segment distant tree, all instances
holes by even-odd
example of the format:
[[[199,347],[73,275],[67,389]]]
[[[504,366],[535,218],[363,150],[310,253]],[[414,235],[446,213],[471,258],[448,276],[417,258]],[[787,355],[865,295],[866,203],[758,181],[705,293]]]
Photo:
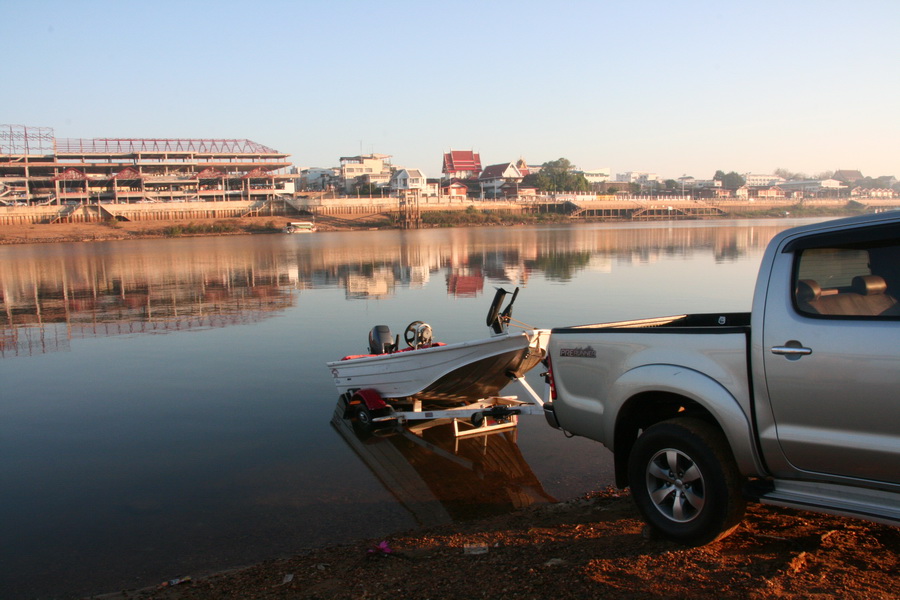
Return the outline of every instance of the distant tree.
[[[832,171],[824,171],[819,173],[812,176],[812,179],[819,180],[824,180],[833,178],[834,172]]]
[[[800,172],[793,172],[787,169],[779,168],[774,170],[774,174],[788,181],[793,181],[806,180],[810,178],[804,173]]]
[[[856,181],[853,185],[867,189],[875,189],[888,188],[892,186],[893,177],[889,176],[885,176],[874,178],[867,176]]]
[[[580,252],[560,253],[546,253],[534,260],[535,267],[540,269],[547,279],[553,281],[570,281],[576,274],[587,266],[591,258],[590,252]]]
[[[679,183],[676,181],[672,179],[667,179],[669,180],[665,180],[664,185],[666,190],[670,190],[675,191],[673,190],[679,189]]]
[[[378,186],[372,183],[360,183],[356,185],[355,193],[359,196],[375,197],[382,195],[382,190]]]
[[[722,182],[722,187],[726,189],[737,189],[744,185],[746,181],[743,177],[734,171],[725,174],[722,170],[717,170],[713,179]]]
[[[582,173],[573,173],[574,167],[568,159],[560,158],[560,159],[544,163],[539,171],[534,174],[530,174],[523,179],[522,185],[536,188],[541,191],[550,192],[585,192],[590,190],[590,184]]]

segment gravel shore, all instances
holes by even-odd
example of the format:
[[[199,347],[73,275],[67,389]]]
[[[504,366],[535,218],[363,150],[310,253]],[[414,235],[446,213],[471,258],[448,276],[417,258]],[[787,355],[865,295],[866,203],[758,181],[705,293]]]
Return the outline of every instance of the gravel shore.
[[[250,599],[397,599],[548,598],[661,599],[666,598],[721,599],[896,599],[900,529],[860,521],[753,505],[742,525],[727,538],[704,547],[688,548],[647,535],[628,494],[608,489],[569,502],[540,505],[508,515],[402,533],[383,540],[361,540],[352,544],[315,550],[292,557],[141,590],[120,592],[97,597],[107,600]]]

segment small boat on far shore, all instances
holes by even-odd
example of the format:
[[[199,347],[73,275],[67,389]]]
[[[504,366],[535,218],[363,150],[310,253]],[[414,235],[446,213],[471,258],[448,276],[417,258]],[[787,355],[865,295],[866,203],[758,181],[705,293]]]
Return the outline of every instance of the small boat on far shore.
[[[302,222],[291,222],[286,225],[284,229],[284,233],[311,233],[316,231],[315,223],[310,221],[304,221]]]

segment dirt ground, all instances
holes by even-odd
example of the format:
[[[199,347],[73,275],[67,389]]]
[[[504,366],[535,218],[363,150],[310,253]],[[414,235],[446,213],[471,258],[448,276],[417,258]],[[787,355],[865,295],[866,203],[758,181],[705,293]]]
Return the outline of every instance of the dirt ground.
[[[690,548],[648,537],[627,493],[606,490],[574,501],[539,506],[504,516],[407,532],[384,539],[363,540],[352,544],[316,550],[297,556],[145,590],[104,595],[105,600],[274,599],[451,599],[496,598],[711,599],[886,599],[898,597],[900,529],[866,522],[751,504],[745,521],[730,537],[704,547]]]

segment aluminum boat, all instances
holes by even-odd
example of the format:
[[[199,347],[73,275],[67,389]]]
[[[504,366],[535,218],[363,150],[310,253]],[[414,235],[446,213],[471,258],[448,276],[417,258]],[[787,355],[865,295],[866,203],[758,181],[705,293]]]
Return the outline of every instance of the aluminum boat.
[[[550,329],[527,329],[517,332],[508,331],[512,307],[519,289],[514,290],[510,304],[502,312],[500,308],[508,291],[498,289],[486,320],[493,335],[483,339],[446,344],[434,343],[430,326],[420,321],[412,322],[403,333],[407,348],[399,349],[399,336],[393,339],[388,327],[379,324],[369,332],[369,354],[350,356],[328,363],[338,392],[348,398],[358,393],[376,394],[382,399],[412,398],[434,405],[467,403],[497,395],[505,386],[539,364],[544,357],[550,333]]]

